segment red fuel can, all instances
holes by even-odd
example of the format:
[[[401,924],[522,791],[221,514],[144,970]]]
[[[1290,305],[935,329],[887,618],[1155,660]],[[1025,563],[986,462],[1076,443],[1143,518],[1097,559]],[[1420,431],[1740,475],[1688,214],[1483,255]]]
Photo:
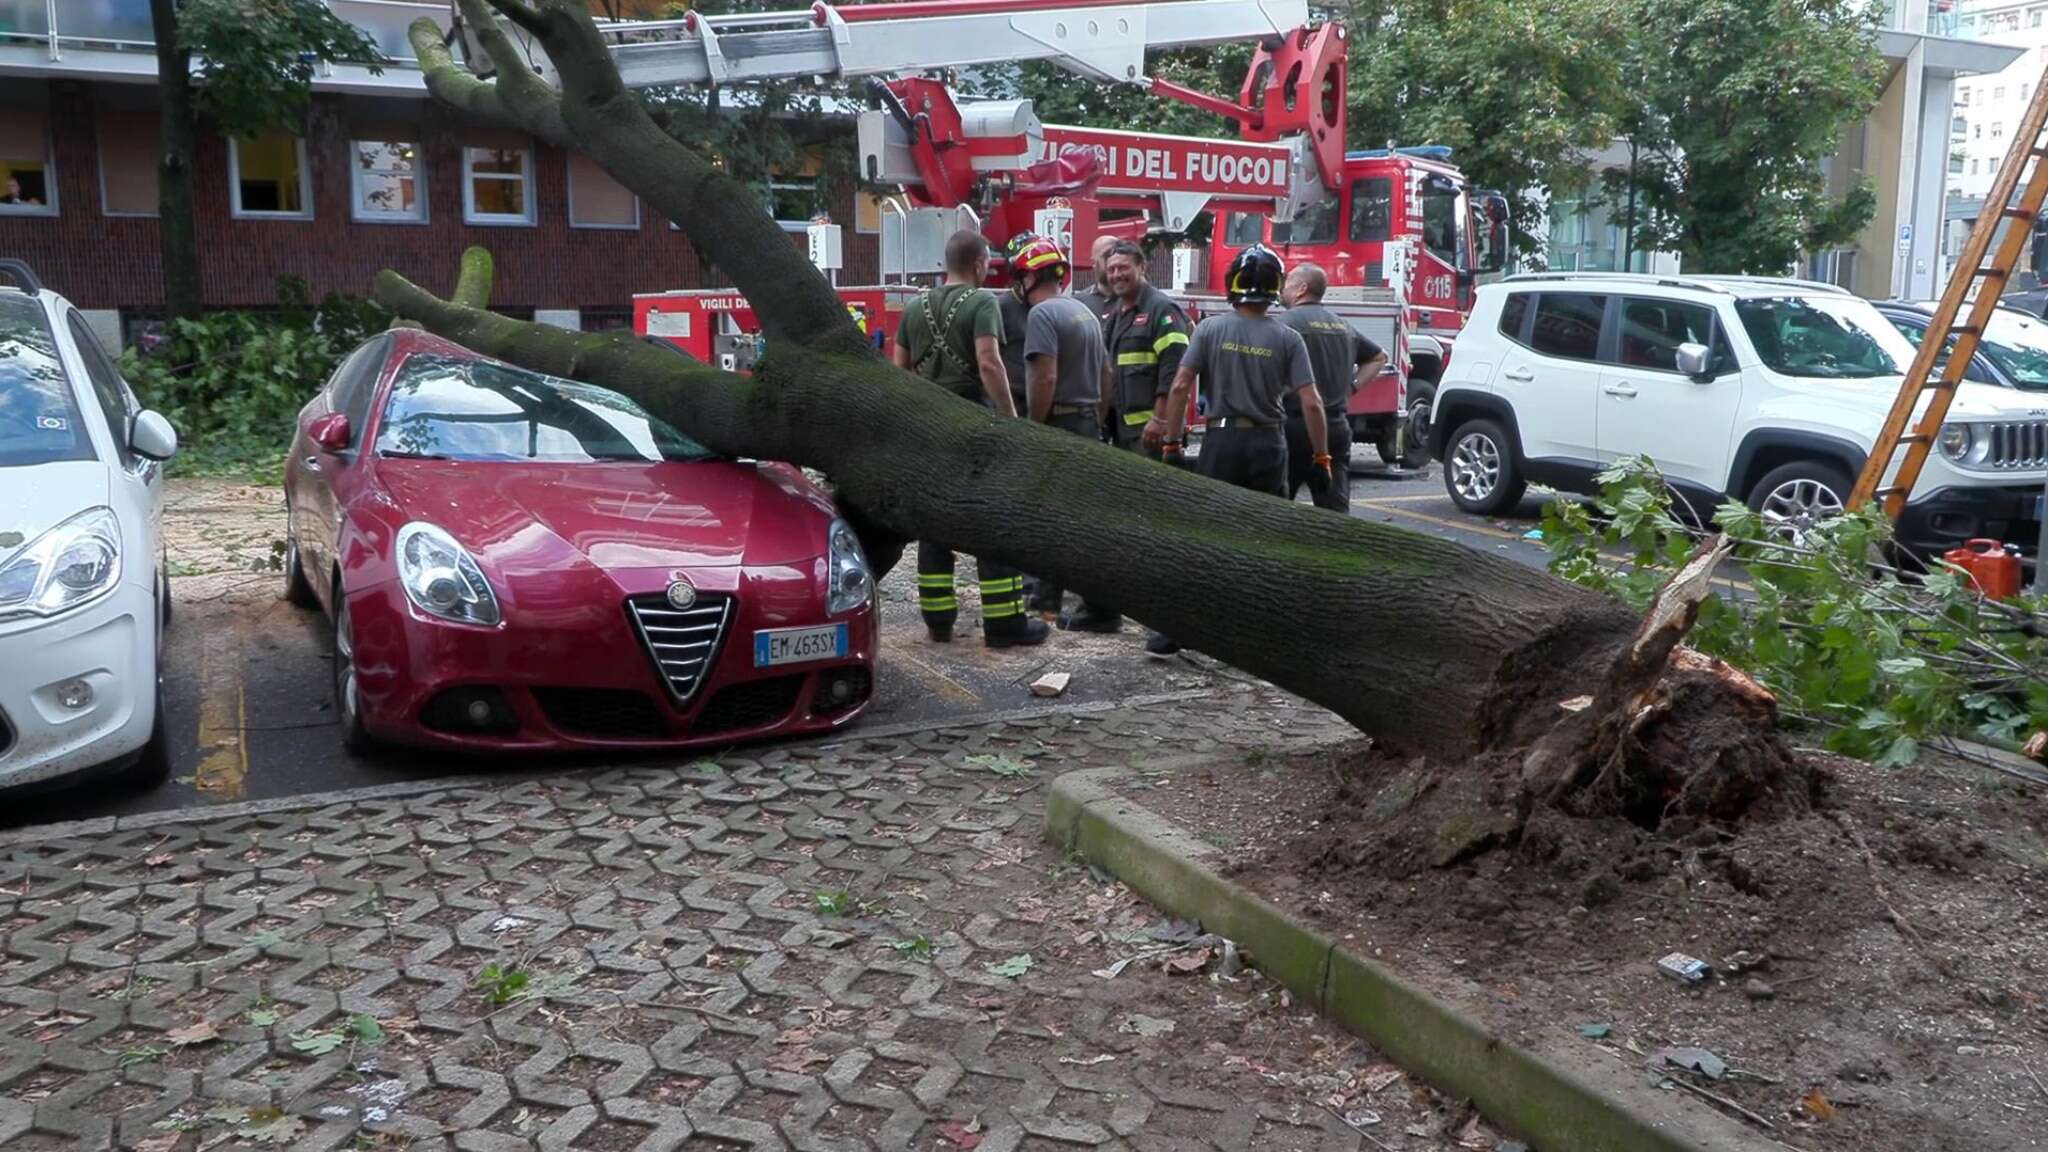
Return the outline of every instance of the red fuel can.
[[[1963,546],[1946,552],[1943,558],[1946,562],[1968,573],[1974,585],[1991,599],[2004,599],[2018,594],[2022,581],[2022,561],[2017,549],[1994,540],[1980,538],[1967,541]]]

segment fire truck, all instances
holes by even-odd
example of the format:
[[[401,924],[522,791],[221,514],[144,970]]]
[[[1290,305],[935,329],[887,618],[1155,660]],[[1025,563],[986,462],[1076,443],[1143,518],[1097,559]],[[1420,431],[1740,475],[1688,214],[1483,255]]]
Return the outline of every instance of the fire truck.
[[[1504,197],[1473,189],[1441,147],[1346,152],[1346,30],[1341,24],[1311,25],[1307,0],[908,0],[777,13],[708,16],[608,25],[614,56],[628,86],[731,85],[800,78],[867,82],[876,105],[858,119],[862,175],[870,188],[887,189],[881,232],[883,284],[841,288],[853,311],[885,348],[915,281],[939,273],[944,240],[961,227],[980,229],[997,249],[1022,230],[1051,235],[1075,257],[1078,275],[1088,275],[1087,254],[1097,235],[1176,237],[1207,213],[1214,224],[1207,253],[1176,249],[1172,289],[1196,317],[1222,309],[1223,273],[1235,251],[1256,241],[1270,244],[1290,263],[1313,259],[1330,273],[1329,305],[1390,353],[1389,372],[1351,401],[1354,435],[1390,460],[1419,454],[1420,431],[1478,276],[1502,268],[1510,224]],[[959,99],[951,82],[961,70],[1018,61],[1050,61],[1087,80],[1135,85],[1223,116],[1239,126],[1236,140],[1043,125],[1026,99]],[[652,293],[635,298],[636,329],[672,340],[712,362],[744,370],[758,348],[750,311],[733,293],[713,290]],[[1257,44],[1249,73],[1234,101],[1144,74],[1147,51],[1248,41]],[[838,269],[839,226],[823,222],[811,228],[812,257],[824,268]]]

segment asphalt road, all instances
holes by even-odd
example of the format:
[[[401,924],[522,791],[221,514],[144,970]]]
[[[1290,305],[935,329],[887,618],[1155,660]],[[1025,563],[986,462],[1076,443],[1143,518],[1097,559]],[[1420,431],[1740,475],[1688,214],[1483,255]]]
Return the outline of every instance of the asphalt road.
[[[362,760],[343,752],[334,733],[327,621],[319,613],[294,610],[276,597],[275,578],[256,574],[234,577],[224,593],[191,577],[173,580],[181,596],[167,642],[167,707],[173,742],[173,781],[147,793],[100,785],[11,802],[0,813],[0,825],[16,825],[300,795],[414,779],[536,765],[534,759],[508,761],[401,750]],[[1048,647],[1028,652],[990,652],[969,636],[942,647],[924,640],[906,572],[898,572],[883,588],[884,642],[875,700],[861,724],[870,726],[950,720],[1019,710],[1046,703],[1031,696],[1028,684],[1046,670],[1074,675],[1064,703],[1082,703],[1211,686],[1216,682],[1201,659],[1155,662],[1141,653],[1142,630],[1131,626],[1121,637],[1056,636]],[[1542,545],[1523,536],[1540,518],[1542,501],[1532,496],[1514,516],[1490,519],[1467,516],[1451,505],[1435,469],[1404,474],[1361,463],[1353,472],[1354,514],[1415,529],[1541,567],[1547,557]],[[234,564],[262,554],[273,528],[263,520],[227,552]],[[177,535],[168,530],[174,575],[179,570]],[[569,761],[594,765],[619,762],[617,755]],[[223,529],[208,526],[199,535],[218,539]],[[690,753],[651,756],[654,763]],[[185,513],[203,519],[209,508]]]

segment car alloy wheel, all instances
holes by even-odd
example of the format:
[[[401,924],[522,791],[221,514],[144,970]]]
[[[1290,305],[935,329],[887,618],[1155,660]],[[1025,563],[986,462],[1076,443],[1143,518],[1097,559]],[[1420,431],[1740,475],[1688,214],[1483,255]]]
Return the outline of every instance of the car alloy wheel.
[[[368,749],[369,742],[362,726],[360,696],[355,663],[351,616],[346,599],[338,586],[335,593],[334,679],[335,706],[344,746],[352,751]]]
[[[1501,470],[1501,452],[1492,438],[1481,432],[1469,432],[1459,438],[1451,456],[1449,466],[1452,484],[1460,496],[1473,503],[1481,503],[1487,500],[1499,485]]]
[[[1845,506],[1841,496],[1825,483],[1809,478],[1788,479],[1769,491],[1758,510],[1772,534],[1795,543],[1801,543],[1820,522],[1842,515]]]

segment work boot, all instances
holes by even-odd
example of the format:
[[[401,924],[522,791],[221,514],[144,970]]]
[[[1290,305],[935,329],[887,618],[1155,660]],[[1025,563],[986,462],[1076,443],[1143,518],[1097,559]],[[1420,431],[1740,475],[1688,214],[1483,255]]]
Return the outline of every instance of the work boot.
[[[1085,605],[1081,612],[1061,616],[1059,626],[1063,630],[1087,633],[1112,634],[1122,631],[1123,621],[1120,614],[1102,612]]]
[[[1163,633],[1154,632],[1149,635],[1144,647],[1145,652],[1150,656],[1163,659],[1172,657],[1181,651],[1181,646]]]
[[[1052,630],[1045,622],[1027,617],[1016,617],[1014,625],[998,629],[984,628],[985,645],[993,649],[1036,646],[1044,643]]]
[[[940,644],[948,643],[952,640],[953,626],[950,622],[943,624],[927,624],[930,642]]]

